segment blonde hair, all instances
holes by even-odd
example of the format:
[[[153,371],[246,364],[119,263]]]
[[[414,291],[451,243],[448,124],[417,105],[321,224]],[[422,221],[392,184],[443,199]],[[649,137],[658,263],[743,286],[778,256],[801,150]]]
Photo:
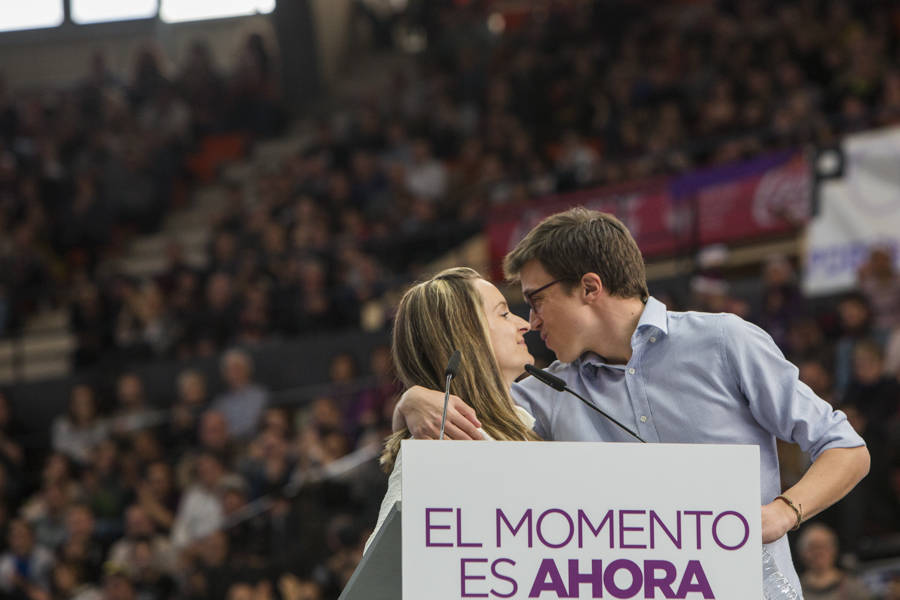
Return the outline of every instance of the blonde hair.
[[[508,385],[502,376],[491,345],[482,299],[473,283],[482,277],[472,268],[460,267],[441,271],[430,279],[415,285],[406,292],[399,303],[393,329],[392,354],[399,379],[407,387],[418,386],[443,391],[445,384],[445,369],[450,356],[457,349],[462,357],[459,369],[451,384],[451,393],[460,397],[477,412],[483,429],[496,440],[540,440],[538,436],[521,422],[516,413]],[[387,439],[381,462],[387,472],[392,469],[402,439],[409,438],[409,431],[405,429],[395,433]]]

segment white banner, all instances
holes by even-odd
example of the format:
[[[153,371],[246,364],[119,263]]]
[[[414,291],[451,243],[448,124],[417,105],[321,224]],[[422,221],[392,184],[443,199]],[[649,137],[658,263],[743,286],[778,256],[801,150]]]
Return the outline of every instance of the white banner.
[[[758,600],[762,597],[759,468],[759,447],[673,444],[616,444],[561,442],[443,442],[403,441],[402,553],[403,599],[454,600],[465,598],[726,598],[730,600]]]
[[[900,240],[900,128],[897,127],[849,137],[843,143],[844,161],[844,178],[822,182],[819,191],[819,211],[808,227],[803,287],[807,295],[826,295],[850,290],[856,286],[857,272],[860,265],[867,260],[870,249],[876,245],[890,247],[896,262],[899,256]]]

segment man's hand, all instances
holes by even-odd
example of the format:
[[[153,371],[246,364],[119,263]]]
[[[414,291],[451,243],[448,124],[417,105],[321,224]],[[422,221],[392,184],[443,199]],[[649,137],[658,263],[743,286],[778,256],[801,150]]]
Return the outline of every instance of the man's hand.
[[[784,491],[784,495],[790,498],[802,511],[804,521],[812,517],[844,497],[869,471],[870,459],[866,446],[848,448],[831,448],[822,452],[799,481],[789,489]],[[776,499],[762,507],[762,535],[764,544],[777,540],[796,525],[797,515],[789,505],[781,500]]]
[[[796,513],[791,509],[789,505],[781,500],[777,499],[772,502],[761,507],[761,518],[762,540],[764,544],[774,542],[782,537],[796,525]]]
[[[416,439],[437,439],[439,435],[443,409],[444,394],[440,391],[432,390],[418,386],[414,386],[406,391],[401,397],[394,411],[393,428],[395,432],[406,426]],[[456,440],[480,440],[484,438],[478,430],[481,425],[473,409],[456,396],[452,395],[449,398],[445,428],[445,438]]]

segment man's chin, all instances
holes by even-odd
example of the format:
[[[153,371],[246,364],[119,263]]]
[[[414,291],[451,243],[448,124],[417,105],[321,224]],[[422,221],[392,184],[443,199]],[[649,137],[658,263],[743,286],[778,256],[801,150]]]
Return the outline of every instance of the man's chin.
[[[571,355],[571,353],[565,349],[557,351],[558,350],[552,349],[555,355],[557,360],[564,363],[569,363],[573,361],[577,358],[577,355]]]

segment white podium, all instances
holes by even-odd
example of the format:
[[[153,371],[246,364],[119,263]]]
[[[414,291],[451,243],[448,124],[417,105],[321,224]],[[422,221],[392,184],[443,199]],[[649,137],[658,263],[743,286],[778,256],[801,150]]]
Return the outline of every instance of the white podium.
[[[403,441],[402,533],[396,530],[396,515],[383,527],[341,598],[457,600],[465,598],[724,598],[730,600],[758,600],[762,597],[759,470],[759,450],[754,446],[548,442],[446,442]],[[397,588],[398,563],[403,585]]]

